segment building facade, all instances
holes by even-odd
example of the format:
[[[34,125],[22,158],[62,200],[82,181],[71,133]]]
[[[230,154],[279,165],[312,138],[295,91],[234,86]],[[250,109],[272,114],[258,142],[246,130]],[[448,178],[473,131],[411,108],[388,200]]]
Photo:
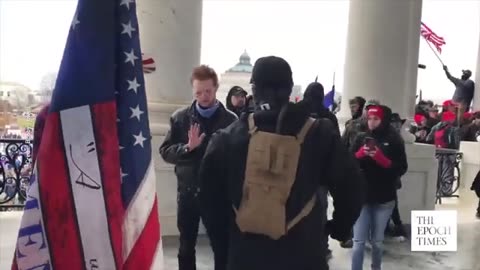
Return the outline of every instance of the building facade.
[[[251,74],[253,69],[253,65],[251,63],[251,59],[246,50],[239,56],[239,62],[231,68],[226,71],[220,75],[220,85],[217,93],[217,97],[222,103],[226,104],[226,98],[230,89],[234,86],[240,86],[250,94],[251,94],[251,89],[250,82]]]

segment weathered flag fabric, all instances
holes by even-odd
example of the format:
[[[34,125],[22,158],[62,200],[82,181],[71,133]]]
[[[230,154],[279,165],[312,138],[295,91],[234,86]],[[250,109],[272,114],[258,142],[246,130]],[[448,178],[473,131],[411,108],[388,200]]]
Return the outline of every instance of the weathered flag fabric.
[[[161,246],[160,229],[155,188],[155,178],[151,155],[151,137],[148,123],[147,104],[135,4],[134,0],[80,0],[72,22],[59,73],[46,121],[37,157],[35,173],[30,186],[19,233],[12,269],[17,270],[134,270],[163,269],[163,254]]]
[[[425,24],[422,21],[421,24],[421,28],[420,32],[427,42],[429,42],[434,45],[438,52],[441,53],[442,51],[442,46],[446,44],[444,38],[439,36]]]
[[[142,58],[143,70],[145,74],[148,74],[153,72],[156,70],[156,66],[155,62],[153,58],[149,56],[144,56],[146,55],[142,54]]]

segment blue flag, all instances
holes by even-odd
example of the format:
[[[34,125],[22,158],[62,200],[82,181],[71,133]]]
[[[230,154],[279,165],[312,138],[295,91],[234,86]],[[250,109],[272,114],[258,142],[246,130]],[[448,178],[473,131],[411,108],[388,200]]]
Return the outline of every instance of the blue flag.
[[[333,108],[334,103],[335,89],[335,85],[333,85],[332,88],[332,90],[327,93],[324,98],[324,104],[325,108],[327,108],[331,111]]]

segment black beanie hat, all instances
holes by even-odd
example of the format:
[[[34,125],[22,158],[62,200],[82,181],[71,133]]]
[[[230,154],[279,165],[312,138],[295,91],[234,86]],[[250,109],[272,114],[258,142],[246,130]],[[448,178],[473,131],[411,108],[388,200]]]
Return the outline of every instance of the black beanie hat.
[[[325,94],[324,93],[324,88],[322,84],[317,82],[313,82],[308,85],[304,93],[304,100],[313,100],[323,102]]]
[[[292,71],[290,66],[287,61],[282,58],[274,56],[270,56],[259,58],[255,63],[253,69],[250,83],[255,84],[256,87],[277,88],[291,89],[293,85]]]

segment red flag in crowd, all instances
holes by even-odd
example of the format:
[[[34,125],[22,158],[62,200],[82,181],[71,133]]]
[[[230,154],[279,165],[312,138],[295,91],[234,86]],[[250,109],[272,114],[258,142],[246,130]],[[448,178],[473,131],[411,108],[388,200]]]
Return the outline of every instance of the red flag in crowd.
[[[435,47],[440,54],[442,52],[442,48],[441,47],[446,44],[444,38],[439,36],[434,32],[427,26],[422,22],[421,23],[421,30],[420,32],[421,34],[426,40],[428,42],[435,46]]]

